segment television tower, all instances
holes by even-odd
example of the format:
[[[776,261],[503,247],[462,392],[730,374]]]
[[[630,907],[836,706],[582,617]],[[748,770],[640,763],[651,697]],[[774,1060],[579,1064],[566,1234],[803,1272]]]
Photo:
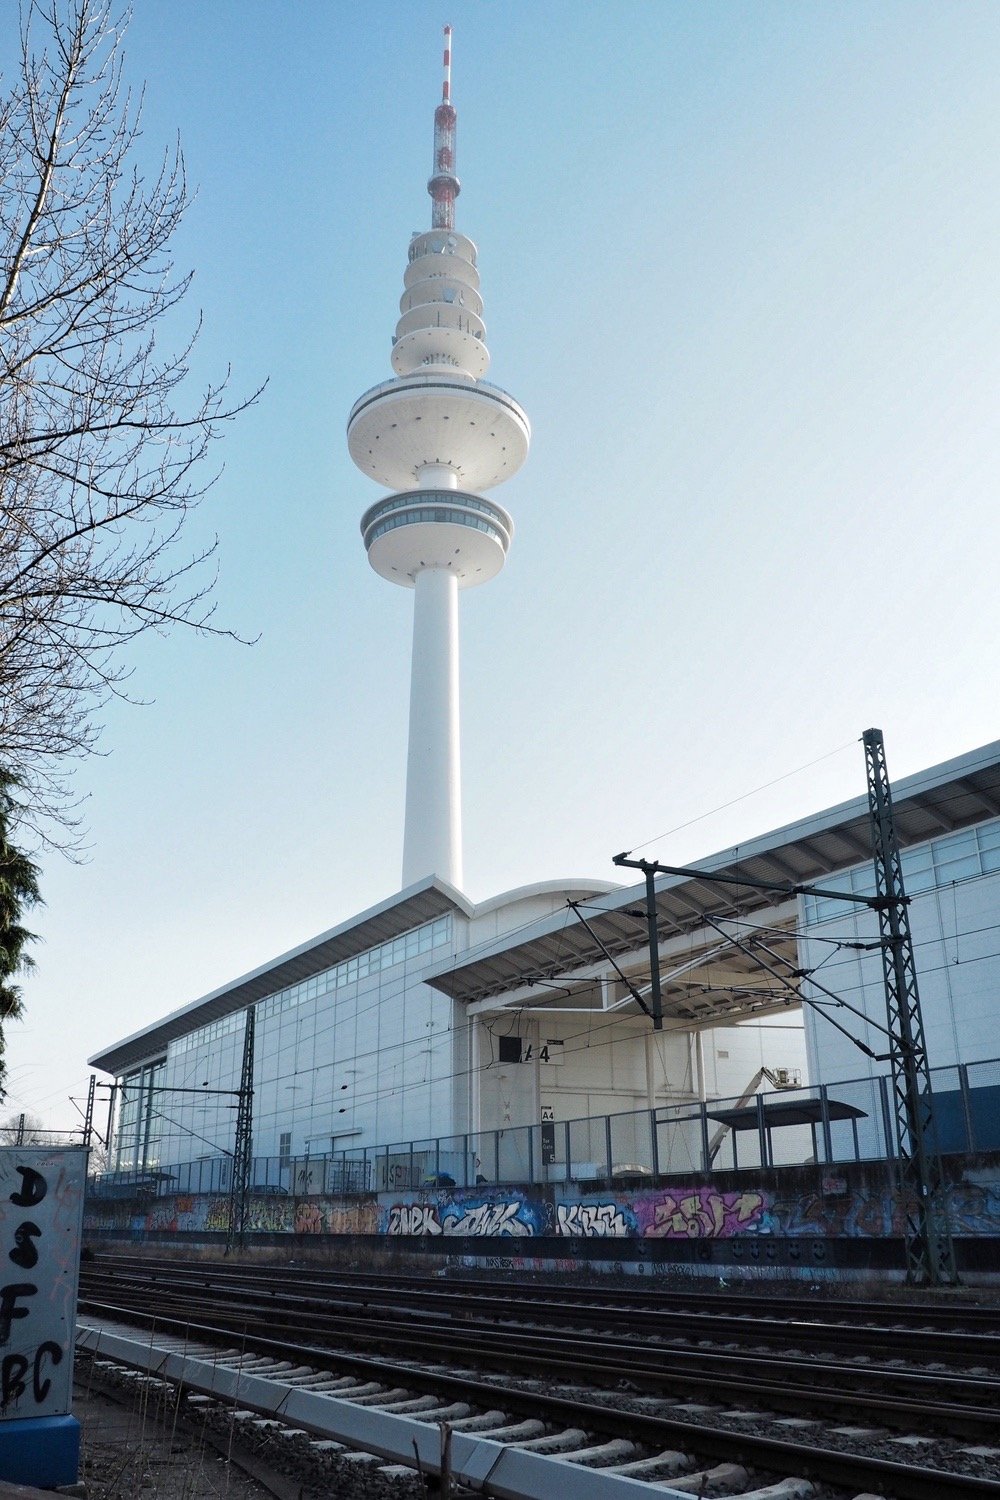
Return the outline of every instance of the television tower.
[[[454,230],[454,208],[461,187],[455,172],[456,112],[451,102],[451,27],[445,27],[443,92],[434,117],[434,169],[427,187],[433,204],[431,230],[412,235],[391,358],[395,377],[368,390],[352,407],[347,427],[350,457],[365,474],[392,491],[366,509],[360,526],[371,566],[386,580],[415,590],[402,887],[433,874],[462,888],[459,707],[458,592],[494,578],[505,562],[514,526],[508,512],[482,494],[517,472],[527,455],[531,430],[526,414],[512,397],[483,379],[489,364],[475,243]]]

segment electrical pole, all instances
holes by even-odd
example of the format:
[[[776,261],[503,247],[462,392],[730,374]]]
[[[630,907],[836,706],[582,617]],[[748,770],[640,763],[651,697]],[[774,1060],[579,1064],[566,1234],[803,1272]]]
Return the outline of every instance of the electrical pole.
[[[96,1075],[92,1073],[89,1079],[88,1091],[83,1131],[83,1143],[89,1150],[92,1137],[96,1087]]]
[[[248,1191],[252,1165],[254,1041],[255,1029],[255,1008],[250,1005],[245,1014],[245,1032],[240,1089],[239,1089],[230,1196],[229,1223],[226,1246],[227,1255],[235,1248],[244,1249]]]
[[[111,1171],[112,1147],[112,1135],[114,1124],[116,1098],[119,1086],[116,1081],[110,1085],[108,1112],[104,1144],[108,1152],[107,1167]]]
[[[958,1281],[949,1221],[947,1197],[934,1120],[932,1091],[917,984],[913,950],[882,732],[871,728],[863,734],[872,835],[877,901],[890,1046],[900,1183],[904,1211],[907,1281],[917,1285],[954,1285]]]
[[[661,1014],[654,877],[660,874],[795,896],[807,894],[862,905],[878,913],[887,1017],[888,1055],[893,1083],[900,1186],[905,1218],[904,1239],[908,1282],[915,1285],[955,1285],[958,1280],[950,1228],[946,1189],[934,1121],[932,1089],[926,1050],[905,891],[881,730],[869,729],[863,734],[876,887],[875,897],[798,882],[777,881],[629,858],[625,853],[613,857],[614,865],[641,870],[646,882],[647,921],[654,1014]]]
[[[659,955],[659,940],[656,905],[655,880],[655,869],[648,866],[645,870],[647,925],[650,960],[651,995],[653,1030],[662,1031],[662,994]]]

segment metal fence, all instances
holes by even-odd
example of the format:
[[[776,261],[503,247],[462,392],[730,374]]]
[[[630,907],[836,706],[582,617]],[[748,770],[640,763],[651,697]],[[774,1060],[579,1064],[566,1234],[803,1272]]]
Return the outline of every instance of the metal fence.
[[[724,1099],[318,1154],[253,1158],[251,1189],[260,1196],[337,1196],[439,1187],[573,1182],[581,1186],[638,1186],[681,1173],[707,1174],[814,1163],[824,1165],[886,1159],[899,1155],[890,1079],[879,1077],[758,1094],[749,1099]],[[940,1148],[945,1154],[1000,1150],[1000,1059],[933,1070],[935,1115]],[[107,1200],[162,1197],[174,1194],[228,1194],[231,1185],[232,1155],[221,1154],[188,1162],[107,1173],[90,1179],[90,1196]]]

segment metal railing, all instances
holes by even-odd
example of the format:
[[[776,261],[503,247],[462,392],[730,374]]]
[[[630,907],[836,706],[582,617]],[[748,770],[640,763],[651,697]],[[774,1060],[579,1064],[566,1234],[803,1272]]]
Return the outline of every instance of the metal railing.
[[[437,1188],[554,1183],[639,1187],[669,1176],[739,1171],[816,1163],[823,1165],[886,1159],[899,1155],[888,1078],[881,1076],[828,1085],[785,1089],[744,1099],[724,1099],[495,1130],[297,1156],[254,1157],[250,1190],[261,1196],[340,1196]],[[1000,1149],[1000,1059],[933,1070],[935,1112],[941,1151],[948,1154]],[[220,1154],[177,1164],[154,1164],[106,1173],[90,1179],[90,1196],[104,1200],[229,1193],[232,1156]]]

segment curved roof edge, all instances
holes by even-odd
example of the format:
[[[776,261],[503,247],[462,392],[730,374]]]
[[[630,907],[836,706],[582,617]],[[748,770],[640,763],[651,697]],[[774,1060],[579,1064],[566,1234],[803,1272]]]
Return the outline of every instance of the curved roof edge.
[[[600,880],[568,879],[564,880],[547,880],[516,887],[480,902],[475,903],[471,913],[473,917],[479,917],[540,895],[588,896],[607,895],[622,887],[622,882],[612,882]]]
[[[471,920],[544,894],[590,897],[608,895],[618,884],[591,880],[543,881],[522,886],[477,903],[449,883],[430,876],[170,1013],[88,1057],[88,1065],[116,1075],[165,1050],[171,1040],[230,1014],[438,916],[454,911]]]

